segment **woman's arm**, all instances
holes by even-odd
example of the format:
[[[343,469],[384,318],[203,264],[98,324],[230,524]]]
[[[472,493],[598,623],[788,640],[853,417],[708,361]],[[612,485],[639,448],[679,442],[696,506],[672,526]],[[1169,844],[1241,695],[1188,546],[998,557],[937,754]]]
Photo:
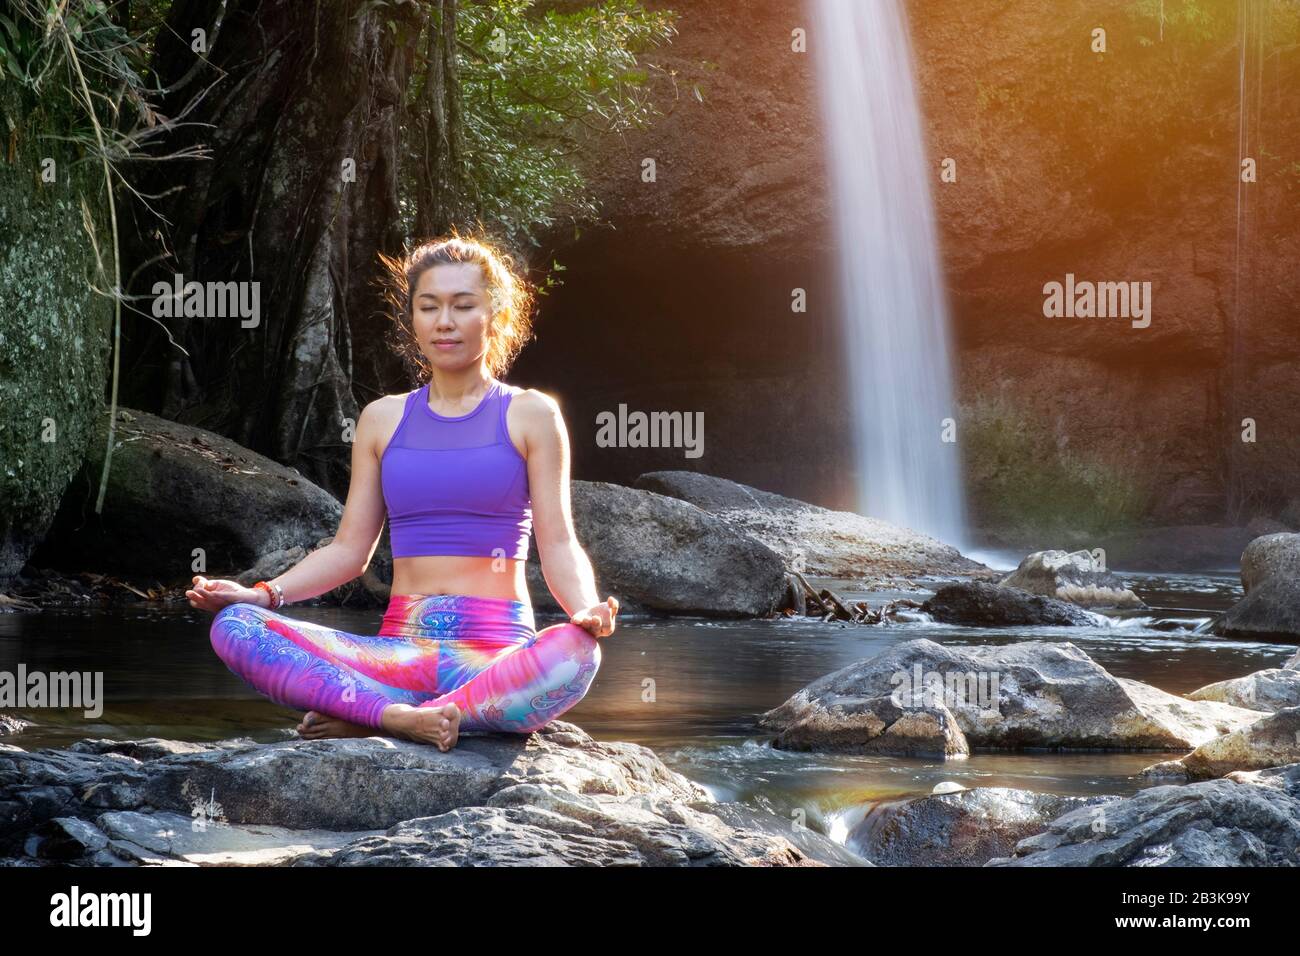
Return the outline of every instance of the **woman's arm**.
[[[351,456],[352,468],[347,498],[338,530],[330,544],[311,553],[287,571],[269,582],[280,586],[286,603],[304,600],[329,591],[357,577],[365,571],[378,543],[386,512],[380,484],[377,439],[384,415],[377,407],[383,398],[366,406],[359,417]],[[195,577],[193,590],[186,591],[192,605],[214,611],[230,603],[245,602],[268,606],[270,598],[264,591],[244,588],[229,582]]]
[[[550,397],[533,389],[516,397],[521,413],[533,516],[533,527],[544,579],[554,597],[575,624],[585,627],[598,637],[612,633],[618,604],[615,598],[600,601],[590,560],[577,540],[570,508],[570,468],[567,430],[557,403]]]

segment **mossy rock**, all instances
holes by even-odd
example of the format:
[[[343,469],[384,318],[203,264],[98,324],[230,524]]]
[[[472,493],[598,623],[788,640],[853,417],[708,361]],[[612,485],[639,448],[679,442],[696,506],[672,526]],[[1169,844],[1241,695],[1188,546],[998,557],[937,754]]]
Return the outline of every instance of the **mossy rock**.
[[[0,503],[0,583],[18,572],[48,529],[65,489],[81,464],[95,419],[105,415],[104,394],[111,302],[91,289],[97,273],[95,253],[83,224],[82,196],[95,219],[102,223],[103,186],[88,164],[74,165],[75,157],[63,143],[43,138],[11,88],[0,90],[0,108],[11,148],[0,151]],[[55,181],[42,182],[42,162],[52,158]],[[96,226],[101,250],[111,249],[111,242],[101,224]]]

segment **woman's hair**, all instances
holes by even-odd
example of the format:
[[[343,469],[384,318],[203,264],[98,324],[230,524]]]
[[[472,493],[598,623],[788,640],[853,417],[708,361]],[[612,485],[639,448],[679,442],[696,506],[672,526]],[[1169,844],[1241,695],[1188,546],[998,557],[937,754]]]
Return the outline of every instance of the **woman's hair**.
[[[522,271],[516,267],[515,259],[497,243],[484,236],[462,236],[453,228],[449,235],[422,242],[400,257],[390,257],[380,253],[379,258],[389,280],[385,285],[385,297],[395,310],[396,334],[391,340],[400,357],[425,379],[431,374],[431,367],[414,334],[412,297],[423,273],[439,264],[470,262],[480,266],[490,301],[490,340],[486,360],[490,373],[499,378],[505,374],[532,333],[533,292]]]

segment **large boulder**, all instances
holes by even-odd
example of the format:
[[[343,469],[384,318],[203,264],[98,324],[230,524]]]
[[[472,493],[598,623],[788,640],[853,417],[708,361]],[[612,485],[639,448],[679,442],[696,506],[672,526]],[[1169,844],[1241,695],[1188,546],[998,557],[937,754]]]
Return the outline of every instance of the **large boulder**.
[[[1104,622],[1096,615],[1069,602],[1028,592],[1018,588],[981,581],[968,581],[943,586],[921,608],[937,622],[977,627],[1043,626],[1096,626]]]
[[[769,547],[692,504],[648,491],[600,482],[572,481],[571,490],[572,510],[577,537],[592,561],[602,595],[609,592],[638,608],[664,612],[730,617],[767,616],[781,609],[787,587],[781,558]],[[530,590],[536,605],[543,610],[555,607],[542,579],[534,541],[529,563],[534,567]]]
[[[1295,866],[1300,858],[1300,763],[1272,770],[1235,773],[1224,779],[1187,784],[1152,787],[1127,798],[1102,805],[1075,809],[1052,821],[1044,832],[1021,841],[1012,856],[989,861],[990,866]]]
[[[909,799],[883,802],[873,807],[849,833],[845,844],[878,866],[981,866],[993,858],[1010,856],[1019,841],[1044,830],[1050,821],[1071,810],[1113,801],[1114,796],[1074,797],[997,787],[982,787]]]
[[[197,745],[163,740],[126,741],[87,740],[66,750],[0,751],[0,857],[49,859],[93,865],[219,863],[325,865],[384,864],[801,865],[810,860],[779,832],[789,821],[775,820],[762,830],[733,826],[707,811],[711,800],[702,788],[668,768],[648,749],[635,744],[596,742],[575,725],[557,721],[531,735],[465,735],[453,751],[380,737],[258,744],[244,739]]]
[[[232,575],[250,567],[267,553],[294,548],[308,549],[337,530],[343,507],[335,498],[294,471],[214,433],[136,410],[119,409],[107,492],[101,515],[92,512],[107,443],[107,420],[102,421],[89,446],[86,461],[63,500],[52,531],[34,555],[31,563],[74,571],[90,570],[170,584],[189,582],[200,548],[206,573],[216,576]]]
[[[1124,583],[1117,575],[1100,566],[1089,551],[1064,552],[1058,549],[1031,553],[1023,559],[1015,570],[1000,581],[1002,585],[1088,607],[1142,608],[1146,606]]]
[[[1276,533],[1257,537],[1248,544],[1241,555],[1241,580],[1246,594],[1267,578],[1277,575],[1288,576],[1294,580],[1300,578],[1300,533]]]
[[[819,678],[759,718],[759,725],[775,733],[774,746],[802,749],[857,749],[889,753],[886,733],[898,720],[897,712],[912,713],[916,721],[927,715],[930,726],[947,731],[939,716],[950,715],[970,748],[1059,748],[1149,750],[1185,750],[1245,727],[1266,715],[1218,702],[1192,702],[1136,681],[1114,677],[1071,643],[1024,642],[1001,646],[949,647],[926,640],[913,640]]]
[[[1283,533],[1262,536],[1251,541],[1242,554],[1241,573],[1245,596],[1221,616],[1213,626],[1214,633],[1221,636],[1256,640],[1300,642],[1300,534]]]
[[[712,514],[737,530],[760,540],[782,556],[788,566],[812,575],[862,578],[882,582],[921,576],[990,573],[986,567],[964,557],[954,548],[924,534],[855,513],[835,511],[724,479],[690,471],[660,471],[641,474],[634,486],[688,502]]]
[[[1300,642],[1300,580],[1280,575],[1268,578],[1256,584],[1246,596],[1226,611],[1213,625],[1214,633],[1223,637],[1263,641],[1275,641]]]
[[[1144,769],[1143,775],[1154,778],[1176,778],[1186,780],[1200,780],[1221,777],[1233,772],[1260,770],[1300,763],[1300,706],[1294,706],[1269,715],[1249,725],[1201,744],[1193,752],[1178,760],[1160,763]]]

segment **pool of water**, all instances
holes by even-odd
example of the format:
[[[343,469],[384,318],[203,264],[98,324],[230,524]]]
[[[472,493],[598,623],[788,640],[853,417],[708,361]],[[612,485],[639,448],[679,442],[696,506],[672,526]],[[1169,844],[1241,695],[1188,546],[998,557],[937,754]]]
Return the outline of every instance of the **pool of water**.
[[[1154,575],[1128,577],[1151,610],[1114,616],[1104,627],[979,629],[923,622],[862,626],[799,620],[723,622],[688,619],[626,619],[603,647],[603,664],[586,698],[565,716],[599,739],[634,741],[652,747],[673,768],[702,784],[720,799],[737,800],[787,816],[800,809],[814,828],[841,837],[873,801],[929,792],[941,781],[1072,794],[1132,793],[1143,785],[1133,776],[1145,766],[1181,753],[978,753],[959,761],[783,752],[772,748],[754,719],[817,677],[904,641],[923,637],[946,645],[999,644],[1028,640],[1071,641],[1113,673],[1181,694],[1212,682],[1279,665],[1295,652],[1295,646],[1223,640],[1194,630],[1241,596],[1235,575]],[[99,671],[104,675],[104,713],[93,721],[76,711],[13,711],[36,725],[5,740],[30,749],[62,746],[84,737],[161,737],[199,741],[241,736],[270,741],[289,737],[300,715],[267,702],[226,669],[208,644],[208,613],[187,609],[46,610],[40,613],[0,615],[0,670]],[[292,615],[358,633],[375,633],[381,612],[296,607]],[[845,595],[877,605],[900,595],[924,600],[925,594],[857,593],[844,584]]]

